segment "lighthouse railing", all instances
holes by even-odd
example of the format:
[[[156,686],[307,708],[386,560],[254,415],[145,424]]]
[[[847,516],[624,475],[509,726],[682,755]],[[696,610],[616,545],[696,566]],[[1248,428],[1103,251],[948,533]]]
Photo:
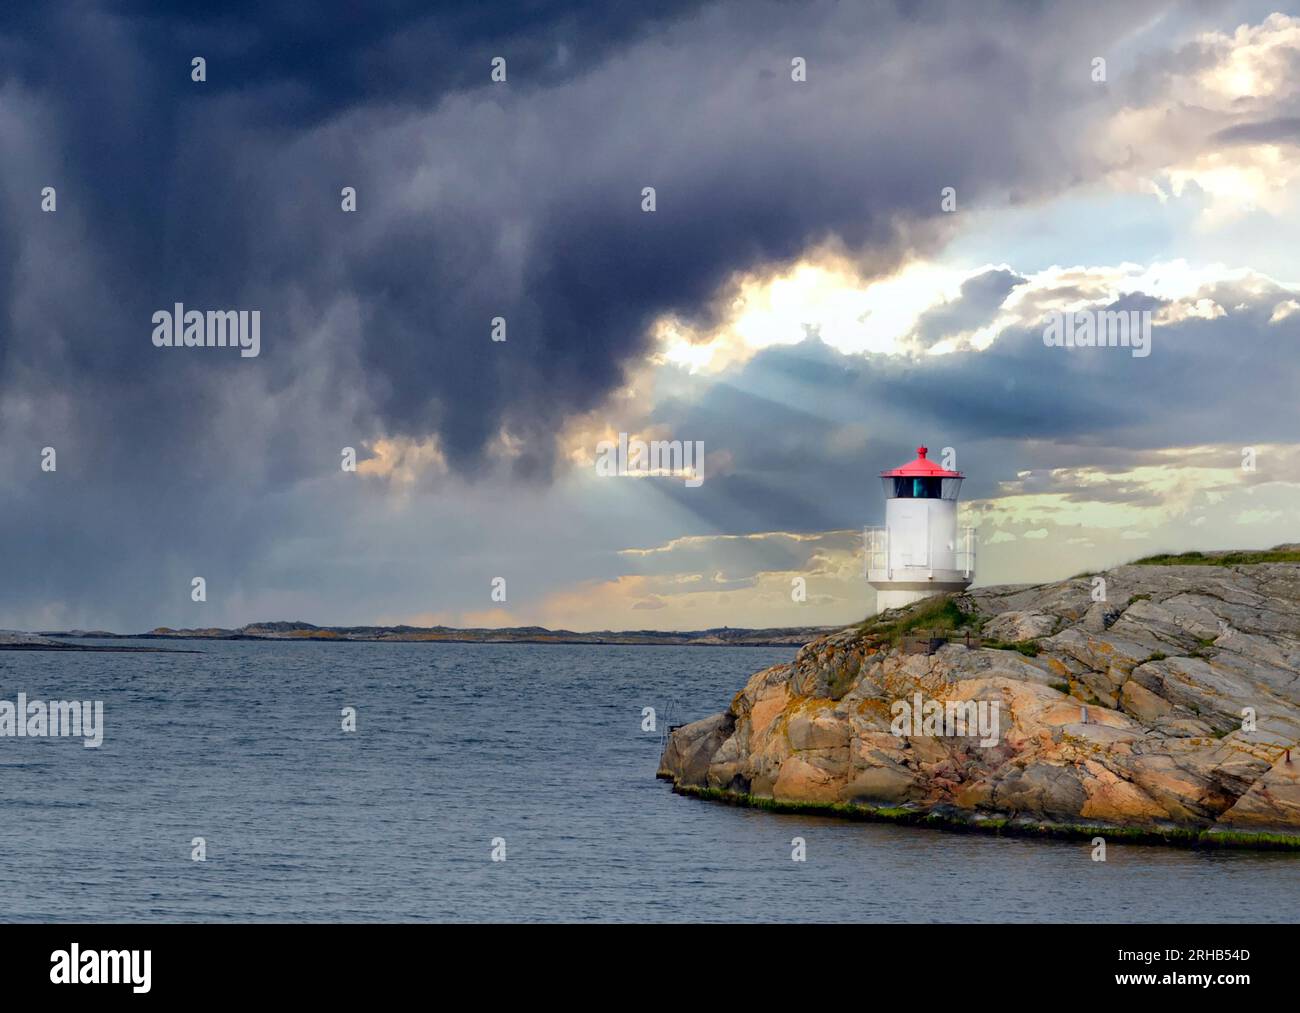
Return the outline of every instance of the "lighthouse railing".
[[[955,565],[957,569],[962,571],[965,577],[969,577],[974,573],[976,561],[976,537],[977,529],[973,527],[963,527],[959,537],[959,546],[955,552]]]
[[[884,579],[894,579],[894,571],[890,556],[889,529],[885,526],[865,526],[863,530],[864,560],[864,575],[868,577],[873,573],[885,575]],[[968,578],[974,574],[976,566],[977,527],[964,527],[959,529],[956,543],[953,547],[953,568]]]
[[[864,569],[868,575],[873,571],[889,571],[889,546],[888,529],[883,526],[868,526],[863,528],[864,548]]]

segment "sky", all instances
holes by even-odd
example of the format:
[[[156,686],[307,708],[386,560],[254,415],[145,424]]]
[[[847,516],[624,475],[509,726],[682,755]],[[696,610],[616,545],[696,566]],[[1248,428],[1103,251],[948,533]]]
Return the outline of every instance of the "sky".
[[[412,3],[107,3],[0,8],[0,628],[141,630],[299,619],[320,624],[541,625],[579,630],[829,625],[856,621],[875,609],[862,569],[862,528],[884,519],[878,472],[910,460],[922,443],[963,470],[962,523],[978,526],[977,584],[1055,580],[1163,551],[1265,547],[1300,538],[1300,16],[1259,2],[687,2],[647,5]],[[155,313],[185,308],[259,313],[259,352],[156,344]],[[1045,344],[1052,314],[1149,313],[1150,350]],[[601,456],[619,434],[701,448],[699,468],[608,475]]]

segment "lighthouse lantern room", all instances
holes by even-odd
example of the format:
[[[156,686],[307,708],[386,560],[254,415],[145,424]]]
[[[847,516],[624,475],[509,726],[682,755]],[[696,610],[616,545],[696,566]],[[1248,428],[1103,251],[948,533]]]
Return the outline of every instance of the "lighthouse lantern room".
[[[927,447],[918,447],[916,459],[906,465],[880,473],[886,499],[885,525],[866,528],[867,580],[877,592],[877,611],[901,607],[928,596],[967,589],[974,579],[975,555],[975,528],[957,528],[957,498],[964,475],[960,472],[947,470],[927,459]]]

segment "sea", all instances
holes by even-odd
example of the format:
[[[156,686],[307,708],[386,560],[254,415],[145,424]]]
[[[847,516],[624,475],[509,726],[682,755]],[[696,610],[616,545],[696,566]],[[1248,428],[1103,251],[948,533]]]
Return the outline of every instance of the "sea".
[[[1090,842],[996,837],[751,810],[677,795],[654,774],[667,727],[721,711],[753,672],[793,658],[794,648],[410,643],[168,641],[196,653],[0,652],[0,699],[103,701],[103,745],[87,749],[79,738],[0,738],[0,921],[363,922],[1295,922],[1300,890],[1300,855],[1189,849],[1109,843],[1105,862],[1093,861]]]

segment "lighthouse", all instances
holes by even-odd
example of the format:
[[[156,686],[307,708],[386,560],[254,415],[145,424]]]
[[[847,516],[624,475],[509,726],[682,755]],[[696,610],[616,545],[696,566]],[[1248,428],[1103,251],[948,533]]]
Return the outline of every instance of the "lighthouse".
[[[927,447],[918,447],[916,460],[880,474],[886,500],[885,526],[866,528],[867,580],[877,592],[878,611],[897,608],[935,594],[965,590],[974,580],[975,552],[975,528],[957,528],[957,500],[964,474],[944,469],[927,458]]]

